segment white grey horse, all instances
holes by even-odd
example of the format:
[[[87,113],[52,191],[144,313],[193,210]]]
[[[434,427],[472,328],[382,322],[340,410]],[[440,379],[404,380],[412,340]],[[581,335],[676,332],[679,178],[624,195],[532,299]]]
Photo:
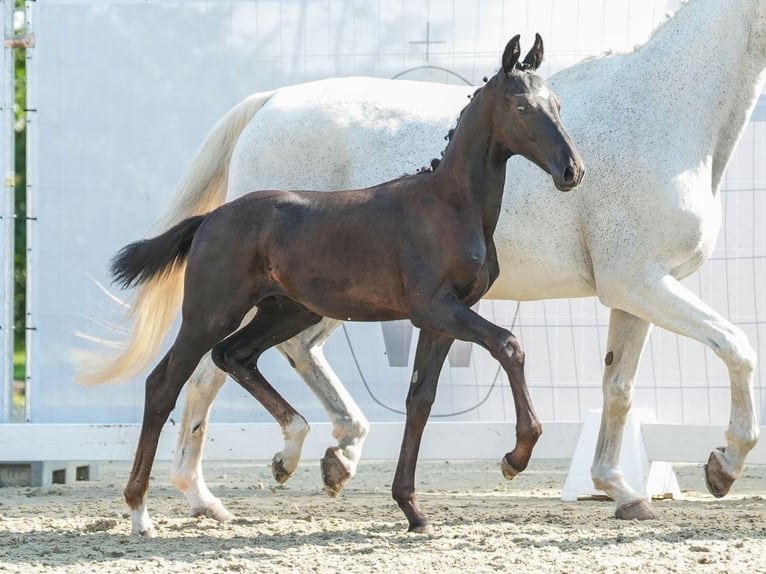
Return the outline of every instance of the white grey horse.
[[[729,368],[732,407],[725,446],[713,450],[705,471],[710,492],[721,497],[741,474],[746,456],[759,438],[752,389],[756,355],[743,332],[681,285],[679,281],[699,268],[712,253],[721,223],[720,186],[725,169],[763,88],[766,63],[766,0],[691,0],[634,52],[588,59],[549,78],[563,103],[562,116],[590,172],[576,194],[558,194],[540,170],[520,162],[510,166],[502,214],[494,237],[502,272],[487,298],[525,300],[596,295],[611,310],[603,383],[603,416],[592,469],[593,484],[614,499],[617,517],[645,519],[656,516],[649,502],[625,481],[618,464],[624,428],[639,360],[652,325],[696,339],[714,351]],[[208,210],[248,191],[266,188],[358,189],[417,169],[439,153],[438,140],[452,127],[472,88],[363,78],[318,81],[250,96],[225,115],[212,130],[181,185],[176,202],[163,226]],[[280,347],[329,412],[338,444],[328,449],[321,466],[327,490],[338,493],[354,474],[369,425],[322,355],[322,344],[339,322],[327,320]],[[226,520],[232,516],[204,484],[201,463],[203,442],[211,404],[225,378],[206,356],[190,379],[172,480],[186,495],[193,513]],[[121,356],[85,378],[91,382],[124,378],[141,370],[156,353],[161,337],[176,314],[181,284],[172,281],[144,287],[136,304],[134,336]],[[284,427],[285,446],[274,458],[275,478],[284,482],[297,466],[308,425],[298,417]]]

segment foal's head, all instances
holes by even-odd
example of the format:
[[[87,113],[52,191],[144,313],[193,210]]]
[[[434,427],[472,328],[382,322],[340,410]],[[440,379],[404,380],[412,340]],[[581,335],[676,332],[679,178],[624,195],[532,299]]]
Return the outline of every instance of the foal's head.
[[[585,173],[585,165],[561,122],[559,114],[561,105],[558,97],[535,72],[543,60],[543,41],[537,33],[534,45],[523,61],[519,62],[520,50],[518,34],[507,43],[502,59],[502,68],[483,89],[492,90],[497,101],[494,107],[493,127],[496,140],[512,154],[520,154],[532,161],[551,175],[557,188],[562,191],[568,191],[579,184]]]

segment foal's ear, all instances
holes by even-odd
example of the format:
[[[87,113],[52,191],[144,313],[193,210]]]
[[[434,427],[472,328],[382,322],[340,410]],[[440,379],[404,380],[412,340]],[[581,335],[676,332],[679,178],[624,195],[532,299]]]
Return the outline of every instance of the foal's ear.
[[[515,35],[508,43],[504,51],[502,59],[502,65],[503,71],[507,76],[511,75],[514,70],[520,56],[520,35]]]
[[[540,35],[536,33],[535,37],[535,41],[533,46],[526,56],[523,62],[524,66],[537,71],[543,60],[544,52],[543,41]]]

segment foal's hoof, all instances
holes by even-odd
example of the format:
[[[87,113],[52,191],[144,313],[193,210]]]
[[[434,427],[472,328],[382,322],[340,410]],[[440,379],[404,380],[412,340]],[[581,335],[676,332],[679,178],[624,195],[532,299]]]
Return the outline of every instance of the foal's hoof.
[[[415,525],[409,527],[408,532],[418,534],[430,535],[434,534],[434,530],[432,525],[427,523],[423,523]]]
[[[273,478],[280,484],[284,484],[289,479],[293,472],[286,470],[283,464],[283,460],[275,456],[272,461],[271,467]]]
[[[353,476],[350,466],[348,461],[338,448],[328,448],[321,462],[321,471],[325,492],[330,496],[334,497],[339,495]]]
[[[501,460],[501,468],[503,476],[508,480],[512,480],[522,471],[513,467],[509,461],[507,455]]]
[[[710,493],[716,498],[720,498],[726,495],[729,491],[735,479],[724,467],[722,463],[724,448],[718,448],[712,451],[708,461],[704,468],[706,485]]]
[[[203,507],[199,507],[191,509],[191,517],[195,518],[202,517],[207,517],[220,522],[226,522],[234,519],[235,517],[232,513],[228,511],[222,503],[216,502]]]
[[[648,500],[636,500],[617,507],[615,514],[615,518],[623,520],[640,520],[638,521],[650,520],[659,518],[659,514],[653,509]]]

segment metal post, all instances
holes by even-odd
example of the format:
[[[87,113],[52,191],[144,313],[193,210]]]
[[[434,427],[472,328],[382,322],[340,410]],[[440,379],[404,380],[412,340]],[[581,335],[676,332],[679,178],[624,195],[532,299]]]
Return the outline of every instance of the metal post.
[[[2,209],[3,256],[2,305],[0,324],[2,377],[3,385],[1,422],[10,423],[13,419],[13,365],[14,343],[14,277],[15,273],[14,260],[15,217],[15,79],[14,49],[7,41],[14,37],[14,0],[3,0],[4,57],[3,62],[3,125],[2,129],[3,151],[4,194]]]

